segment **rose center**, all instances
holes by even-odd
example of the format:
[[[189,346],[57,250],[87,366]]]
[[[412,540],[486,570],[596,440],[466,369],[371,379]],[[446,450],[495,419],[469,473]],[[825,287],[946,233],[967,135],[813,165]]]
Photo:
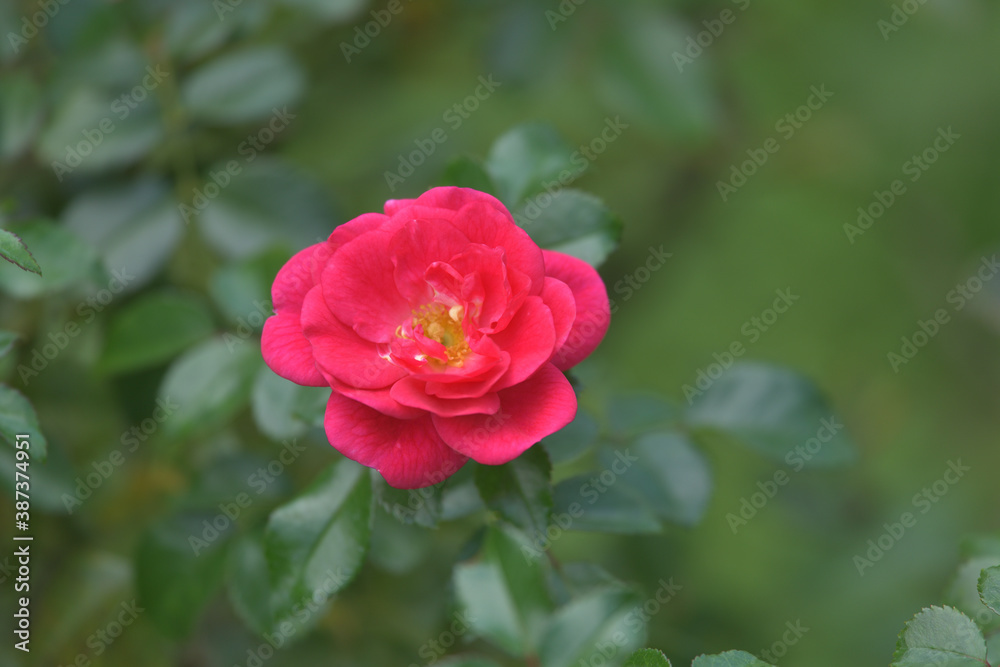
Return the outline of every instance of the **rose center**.
[[[445,348],[446,360],[430,356],[427,360],[431,365],[446,364],[450,366],[461,367],[466,357],[471,351],[463,329],[464,309],[460,304],[449,308],[439,302],[422,306],[419,311],[414,311],[410,331],[422,333],[426,337],[441,344]],[[405,327],[401,327],[397,334],[402,337],[409,338]]]

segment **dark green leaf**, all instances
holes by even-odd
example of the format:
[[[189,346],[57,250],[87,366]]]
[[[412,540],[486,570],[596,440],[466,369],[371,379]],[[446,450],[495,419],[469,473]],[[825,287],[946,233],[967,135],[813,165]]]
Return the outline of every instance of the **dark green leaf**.
[[[475,189],[490,194],[496,195],[496,187],[481,163],[475,159],[465,156],[461,156],[452,160],[447,166],[441,180],[441,185],[462,187]]]
[[[722,431],[761,453],[799,469],[805,466],[830,466],[848,464],[856,458],[856,448],[832,409],[813,383],[799,374],[787,369],[760,363],[741,363],[733,366],[697,396],[687,414],[688,422],[693,426]]]
[[[1000,614],[1000,566],[993,566],[983,570],[978,581],[978,589],[982,603],[991,609],[995,614]]]
[[[140,604],[159,629],[170,637],[179,638],[187,636],[195,626],[201,611],[215,594],[222,582],[226,551],[226,540],[217,536],[213,538],[211,523],[215,515],[207,514],[184,514],[160,523],[146,532],[140,541],[136,561],[136,583]]]
[[[981,575],[986,569],[1000,564],[1000,555],[973,557],[962,564],[947,589],[944,598],[945,603],[956,608],[974,620],[987,633],[995,629],[1000,629],[1000,616],[990,611],[982,602],[979,585]]]
[[[454,572],[454,584],[459,606],[470,620],[473,633],[491,642],[514,656],[522,656],[532,652],[537,644],[540,627],[552,610],[553,605],[546,592],[545,579],[546,560],[535,557],[532,546],[526,536],[510,526],[496,524],[488,529],[479,557],[473,561],[456,565]]]
[[[164,29],[164,41],[169,52],[173,55],[189,62],[195,60],[223,44],[238,26],[235,20],[225,20],[225,14],[220,14],[214,3],[192,2],[181,2],[173,7]]]
[[[274,618],[271,608],[271,592],[268,566],[262,534],[253,533],[243,536],[230,547],[225,568],[225,575],[229,600],[240,619],[259,635],[270,632],[274,627]]]
[[[277,247],[248,259],[230,263],[220,268],[212,275],[209,286],[209,291],[218,307],[232,323],[245,329],[261,330],[264,320],[272,314],[271,288],[278,272],[289,259],[289,254],[285,249]]]
[[[0,384],[0,434],[11,446],[15,445],[17,435],[29,435],[29,446],[32,459],[42,461],[46,459],[48,445],[40,427],[36,413],[30,402],[18,391],[5,385]]]
[[[434,528],[441,519],[442,507],[442,495],[444,484],[435,485],[418,489],[398,489],[387,484],[380,474],[372,470],[372,478],[376,500],[383,509],[397,520],[405,524],[411,524],[415,523],[426,528]]]
[[[100,364],[107,371],[113,373],[132,371],[157,364],[173,357],[178,353],[210,335],[214,328],[209,310],[201,299],[173,291],[160,291],[146,294],[117,313],[111,323],[104,352]]]
[[[743,651],[728,651],[723,653],[715,655],[705,655],[699,656],[692,662],[692,667],[773,667],[770,665],[760,660],[751,654]]]
[[[632,654],[622,667],[671,667],[671,663],[662,652],[654,649],[642,649]]]
[[[580,173],[580,164],[574,160],[574,151],[551,126],[539,124],[524,124],[511,129],[495,141],[484,166],[495,184],[499,198],[509,207],[513,207],[530,195],[545,189],[545,184],[554,181],[557,185],[568,183]]]
[[[17,235],[7,230],[0,230],[0,257],[10,262],[24,270],[28,271],[41,275],[41,269],[28,249]]]
[[[262,433],[275,440],[279,440],[302,436],[312,424],[304,415],[311,415],[324,409],[331,392],[329,388],[300,386],[282,378],[263,365],[258,372],[254,383],[252,397],[253,416],[258,427]]]
[[[371,531],[373,502],[370,478],[366,469],[351,461],[343,459],[327,469],[298,497],[274,511],[268,521],[265,542],[272,592],[271,604],[276,622],[289,620],[303,604],[312,601],[327,601],[354,578],[364,561]]]
[[[581,456],[596,442],[599,431],[599,427],[592,417],[581,409],[572,422],[562,429],[542,440],[541,444],[545,448],[554,464],[566,463],[575,460]]]
[[[300,67],[284,49],[273,47],[255,47],[232,53],[210,60],[188,76],[182,86],[182,96],[186,106],[194,116],[218,123],[238,123],[265,119],[271,114],[296,101],[305,89],[305,77]]]
[[[982,633],[973,621],[956,609],[949,607],[927,607],[909,621],[899,637],[893,658],[892,667],[919,667],[923,666],[948,667],[982,667],[985,663],[987,649]]]
[[[628,486],[642,498],[660,518],[687,525],[694,525],[701,520],[710,500],[712,487],[711,472],[706,457],[686,436],[675,432],[662,432],[644,435],[630,447],[638,459],[634,469],[626,472]]]
[[[62,217],[66,226],[97,249],[105,269],[111,276],[117,276],[126,291],[132,291],[146,284],[159,273],[177,248],[183,235],[183,222],[168,184],[162,181],[144,178],[126,185],[102,190],[88,190],[73,200]]]
[[[42,221],[35,221],[17,225],[13,229],[29,249],[42,270],[41,276],[24,272],[19,268],[5,262],[0,262],[0,288],[15,297],[22,299],[34,298],[48,292],[55,292],[80,283],[92,270],[95,260],[95,253],[93,249],[64,227]]]
[[[181,406],[165,425],[165,433],[175,437],[183,437],[193,432],[211,429],[223,422],[248,403],[253,378],[261,364],[259,347],[247,344],[237,345],[215,337],[190,350],[172,363],[160,387],[159,396],[173,400]]]
[[[475,474],[476,484],[482,498],[488,507],[535,539],[543,537],[549,524],[553,505],[551,481],[552,465],[544,448],[536,444],[513,461],[499,466],[478,466]]]
[[[547,625],[541,640],[538,653],[541,663],[547,667],[572,667],[591,664],[598,658],[631,653],[645,642],[647,616],[641,610],[642,599],[635,591],[627,588],[616,587],[596,591],[572,601],[558,611]]]
[[[609,426],[612,432],[624,438],[634,437],[646,431],[672,423],[679,418],[680,412],[677,406],[658,395],[636,393],[632,394],[616,394],[609,399],[607,411]]]
[[[568,530],[628,534],[658,533],[661,529],[661,523],[648,507],[632,493],[622,487],[626,482],[618,480],[618,476],[605,478],[612,479],[611,485],[601,481],[601,475],[596,473],[577,476],[563,481],[555,486],[553,515],[556,523]]]
[[[596,267],[600,266],[617,246],[621,236],[622,221],[608,209],[598,197],[576,190],[562,189],[551,194],[543,193],[529,199],[513,211],[515,219],[540,247],[565,253],[579,258]]]
[[[15,70],[4,74],[4,79],[0,81],[0,157],[8,159],[18,156],[28,147],[40,126],[43,115],[42,97],[40,88],[26,71],[19,72]]]

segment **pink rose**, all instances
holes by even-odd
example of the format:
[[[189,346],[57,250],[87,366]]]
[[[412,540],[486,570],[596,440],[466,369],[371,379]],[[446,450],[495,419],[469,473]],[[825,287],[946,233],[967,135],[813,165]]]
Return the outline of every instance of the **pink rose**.
[[[301,385],[333,387],[325,416],[325,430],[332,445],[349,458],[377,470],[396,488],[418,488],[438,483],[458,470],[470,458],[488,465],[504,464],[573,420],[578,406],[575,393],[563,373],[589,355],[604,337],[610,318],[607,291],[597,272],[587,263],[565,254],[539,249],[496,198],[472,189],[441,186],[413,200],[389,200],[383,213],[366,213],[336,228],[328,240],[300,251],[278,273],[272,291],[275,315],[265,322],[262,340],[263,360],[279,375]]]

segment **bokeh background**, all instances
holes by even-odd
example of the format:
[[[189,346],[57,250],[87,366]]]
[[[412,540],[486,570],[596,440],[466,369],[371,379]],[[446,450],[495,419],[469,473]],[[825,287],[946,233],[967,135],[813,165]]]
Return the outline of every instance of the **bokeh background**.
[[[959,312],[948,296],[1000,248],[997,154],[1000,149],[1000,6],[984,0],[880,2],[646,2],[635,0],[426,2],[403,0],[383,27],[387,2],[356,0],[7,1],[0,6],[0,193],[5,227],[46,218],[71,237],[41,226],[23,236],[51,275],[43,288],[0,266],[0,327],[23,337],[0,366],[4,381],[32,399],[51,447],[49,463],[35,465],[34,651],[27,657],[0,646],[0,663],[13,666],[69,664],[82,653],[96,665],[239,665],[255,640],[222,594],[214,596],[185,639],[169,639],[143,617],[100,654],[88,640],[135,591],[134,560],[141,533],[180,502],[230,498],[245,472],[273,458],[280,445],[250,427],[246,408],[224,415],[213,430],[168,439],[157,432],[70,516],[60,495],[120,445],[121,435],[150,415],[171,357],[137,370],[108,352],[113,315],[144,295],[169,290],[202,303],[207,324],[193,327],[185,347],[226,332],[252,350],[259,328],[252,302],[266,273],[346,219],[432,187],[456,155],[485,156],[498,135],[523,122],[548,122],[572,145],[589,144],[611,118],[628,125],[574,184],[600,196],[625,221],[621,246],[601,270],[618,307],[608,337],[583,374],[593,391],[642,390],[684,402],[683,389],[736,340],[747,344],[745,357],[795,366],[824,388],[860,447],[853,467],[794,473],[788,485],[734,536],[725,517],[777,470],[775,463],[724,441],[708,443],[716,490],[701,525],[640,537],[571,533],[553,547],[560,560],[590,559],[651,591],[670,576],[685,588],[651,623],[649,641],[681,665],[702,652],[769,649],[793,622],[810,628],[779,663],[828,667],[888,663],[901,625],[924,605],[938,602],[959,562],[962,536],[1000,529],[997,506],[1000,281],[988,281]],[[448,624],[450,568],[472,529],[460,521],[429,533],[379,516],[373,559],[309,637],[268,664],[423,665],[417,649]],[[70,321],[121,265],[138,276],[27,384],[16,370]],[[883,557],[860,576],[854,560],[957,460],[971,468]],[[309,481],[333,454],[317,429],[302,436],[309,448],[251,511],[263,512]],[[942,307],[950,318],[912,359],[894,369],[887,357]],[[232,159],[242,172],[187,222],[182,209]],[[779,288],[800,296],[793,307],[752,341],[743,327],[771,305]],[[92,153],[65,173],[52,166],[107,118],[115,124]],[[898,178],[907,188],[861,235],[844,231]],[[447,138],[400,184],[385,178],[439,127]],[[673,256],[627,299],[616,288],[660,246]],[[959,136],[915,182],[906,164],[949,129]],[[724,198],[718,188],[772,137],[779,149]],[[786,131],[815,86],[833,94]],[[261,133],[286,106],[290,114],[271,138]],[[500,85],[472,105],[481,76]],[[25,24],[40,12],[52,14],[34,36]],[[0,607],[12,604],[8,578]],[[2,516],[14,512],[5,491]]]

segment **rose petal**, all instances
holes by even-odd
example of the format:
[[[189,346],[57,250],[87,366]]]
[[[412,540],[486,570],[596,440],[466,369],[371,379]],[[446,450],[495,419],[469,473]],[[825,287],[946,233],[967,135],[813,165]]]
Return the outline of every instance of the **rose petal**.
[[[545,364],[538,372],[524,382],[499,392],[501,407],[495,415],[475,415],[455,417],[433,416],[433,423],[439,434],[451,448],[483,464],[498,465],[508,462],[545,437],[564,427],[574,418],[577,408],[577,397],[565,376],[551,364]]]
[[[395,383],[390,390],[391,397],[403,405],[422,410],[445,417],[478,414],[494,414],[500,407],[500,402],[496,393],[489,393],[480,397],[472,398],[445,399],[427,394],[426,382],[410,377],[406,377]]]
[[[434,292],[428,284],[426,276],[428,269],[433,263],[446,261],[464,250],[469,244],[468,239],[448,222],[439,220],[408,221],[393,235],[387,249],[395,266],[394,273],[395,284],[400,294],[407,299],[410,305],[416,307],[429,303]]]
[[[311,267],[314,255],[318,252],[324,252],[328,250],[327,243],[319,243],[301,250],[291,257],[279,271],[276,276],[271,290],[274,312],[280,312],[284,311],[297,314],[306,295],[317,283],[312,274]]]
[[[574,366],[592,353],[603,339],[610,322],[610,308],[606,288],[597,271],[584,261],[562,253],[543,250],[547,275],[563,282],[573,291],[576,307],[576,316],[571,330],[563,345],[557,349],[552,359],[557,368],[566,370]]]
[[[283,312],[266,320],[262,331],[261,350],[264,361],[276,374],[297,384],[308,386],[326,386],[327,382],[316,366],[310,344],[303,333],[299,314],[295,312]]]
[[[447,446],[435,430],[429,416],[408,420],[395,419],[334,392],[328,402],[325,417],[325,429],[329,440],[336,449],[349,458],[379,471],[390,486],[398,488],[419,488],[439,483],[459,470],[468,459]]]
[[[342,246],[333,256],[323,272],[321,281],[329,308],[343,323],[351,327],[362,337],[370,342],[387,343],[394,339],[396,328],[410,316],[411,308],[407,300],[400,295],[393,278],[394,267],[388,249],[392,234],[388,229],[381,228],[361,235]]]
[[[497,199],[491,195],[474,189],[449,186],[444,186],[431,189],[421,195],[417,200],[391,200],[386,202],[385,209],[387,214],[392,215],[405,207],[419,205],[455,211],[472,202],[480,202],[488,204],[500,211],[507,212],[506,207]]]
[[[552,313],[539,296],[529,296],[505,329],[489,337],[496,345],[510,355],[510,367],[494,388],[499,390],[522,382],[534,373],[551,358],[555,348],[556,334]]]
[[[331,257],[341,246],[363,234],[381,227],[387,224],[389,220],[388,216],[376,213],[366,213],[336,227],[318,252],[314,254],[311,264],[313,279],[313,284],[320,284],[322,272]]]
[[[323,371],[349,386],[364,389],[375,389],[386,387],[405,375],[405,371],[392,364],[380,356],[376,344],[363,339],[354,331],[342,323],[330,310],[322,286],[317,286],[307,296],[303,305],[301,321],[303,334],[312,347],[312,356]]]
[[[542,299],[549,308],[552,314],[556,335],[555,349],[558,350],[565,342],[571,330],[576,317],[576,305],[572,290],[563,282],[554,278],[546,277],[542,293]]]
[[[399,419],[413,419],[424,415],[425,411],[404,405],[397,401],[390,395],[391,387],[371,390],[360,389],[343,384],[331,376],[326,376],[334,390],[344,396],[359,402],[383,414]]]

